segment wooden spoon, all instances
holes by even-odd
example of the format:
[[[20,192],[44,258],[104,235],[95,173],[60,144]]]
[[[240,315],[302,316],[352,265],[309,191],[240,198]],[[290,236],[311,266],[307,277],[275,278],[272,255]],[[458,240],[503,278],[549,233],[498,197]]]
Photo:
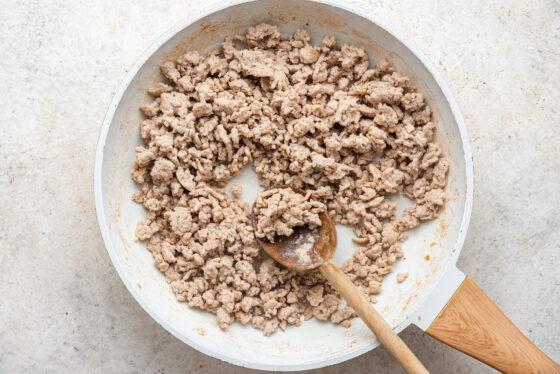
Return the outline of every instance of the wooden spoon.
[[[332,260],[337,242],[336,229],[327,212],[320,214],[322,226],[312,230],[307,227],[298,227],[290,237],[278,236],[273,244],[265,239],[256,238],[262,248],[275,260],[288,268],[299,271],[319,271],[344,298],[380,341],[406,371],[408,373],[430,373],[419,360],[382,317],[364,297],[353,283]],[[291,186],[283,185],[270,188],[290,188],[297,193],[305,195],[305,191]],[[256,218],[253,205],[252,223],[256,231]]]

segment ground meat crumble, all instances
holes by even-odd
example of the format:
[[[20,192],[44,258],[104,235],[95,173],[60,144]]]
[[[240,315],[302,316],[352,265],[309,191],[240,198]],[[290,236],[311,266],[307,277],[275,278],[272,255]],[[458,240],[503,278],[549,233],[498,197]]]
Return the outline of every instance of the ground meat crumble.
[[[235,321],[252,325],[268,336],[275,331],[314,317],[348,327],[355,312],[344,306],[336,292],[318,273],[299,274],[282,267],[259,251],[251,224],[249,206],[239,200],[241,186],[232,187],[232,199],[222,189],[245,165],[252,164],[262,186],[291,185],[308,191],[312,199],[321,202],[336,223],[354,226],[355,240],[360,246],[342,269],[372,303],[381,290],[383,276],[392,270],[391,265],[403,255],[400,242],[406,239],[406,231],[436,217],[445,200],[444,189],[449,162],[441,156],[441,147],[433,141],[435,125],[431,120],[431,110],[420,93],[384,59],[371,68],[365,49],[350,45],[337,45],[334,36],[325,36],[319,46],[309,45],[310,35],[306,30],[299,30],[286,39],[276,26],[262,24],[248,29],[246,35],[226,38],[220,49],[203,56],[193,50],[160,66],[167,83],[159,83],[147,91],[155,100],[140,108],[147,118],[141,124],[141,136],[146,145],[137,148],[132,177],[140,187],[132,198],[148,210],[146,219],[138,223],[136,237],[146,241],[156,267],[164,273],[179,301],[216,314],[219,326],[225,328]],[[397,220],[393,194],[403,194],[415,203]]]
[[[303,226],[307,226],[311,229],[321,226],[320,214],[325,212],[327,208],[323,203],[311,199],[311,192],[307,192],[305,196],[298,193],[289,188],[273,188],[260,192],[254,204],[253,213],[256,220],[256,229],[255,236],[258,238],[265,238],[273,244],[276,236],[292,236],[294,227]]]

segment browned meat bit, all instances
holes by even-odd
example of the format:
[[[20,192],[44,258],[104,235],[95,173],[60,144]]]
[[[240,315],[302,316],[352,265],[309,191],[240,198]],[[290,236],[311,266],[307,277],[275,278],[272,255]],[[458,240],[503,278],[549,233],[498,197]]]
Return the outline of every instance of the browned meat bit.
[[[410,273],[407,272],[403,273],[397,273],[397,281],[398,283],[402,283],[408,278],[409,274]]]

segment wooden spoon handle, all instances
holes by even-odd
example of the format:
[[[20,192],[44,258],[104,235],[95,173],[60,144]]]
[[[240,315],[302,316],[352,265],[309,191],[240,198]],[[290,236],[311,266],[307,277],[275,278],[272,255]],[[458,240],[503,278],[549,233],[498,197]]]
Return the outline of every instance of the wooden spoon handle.
[[[408,373],[429,373],[428,371],[414,354],[373,307],[360,293],[358,289],[352,282],[331,259],[327,264],[320,266],[320,271],[323,275],[342,296],[366,324],[374,333],[378,339]]]
[[[474,281],[467,276],[450,300],[426,331],[430,335],[443,342],[485,363],[504,373],[515,374],[544,373],[560,374],[560,366],[540,350],[524,336],[480,288]]]

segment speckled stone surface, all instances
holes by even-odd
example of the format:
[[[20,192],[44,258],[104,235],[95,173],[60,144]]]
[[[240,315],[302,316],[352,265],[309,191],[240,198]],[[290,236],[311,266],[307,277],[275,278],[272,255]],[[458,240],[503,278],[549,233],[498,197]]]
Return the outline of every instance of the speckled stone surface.
[[[0,373],[54,372],[107,373],[239,373],[254,372],[212,359],[183,344],[155,323],[128,293],[111,264],[100,235],[95,217],[92,175],[97,136],[109,101],[126,71],[146,47],[176,21],[204,6],[207,1],[7,1],[3,1],[0,13],[0,85],[2,89],[0,139]],[[459,103],[470,133],[474,156],[476,179],[474,209],[469,233],[458,266],[477,282],[525,334],[554,359],[560,362],[560,272],[560,110],[560,3],[553,1],[425,1],[421,2],[354,0],[354,4],[389,21],[412,39],[439,68]],[[444,345],[411,326],[401,335],[433,373],[489,373],[490,368]],[[355,359],[320,371],[326,373],[398,373],[402,371],[382,347]]]

